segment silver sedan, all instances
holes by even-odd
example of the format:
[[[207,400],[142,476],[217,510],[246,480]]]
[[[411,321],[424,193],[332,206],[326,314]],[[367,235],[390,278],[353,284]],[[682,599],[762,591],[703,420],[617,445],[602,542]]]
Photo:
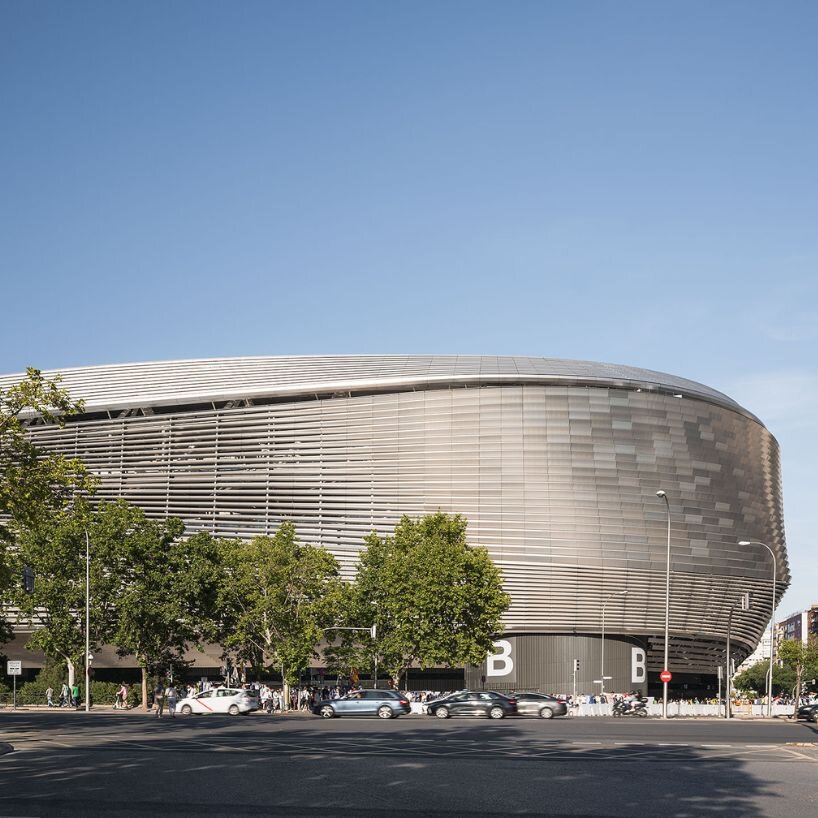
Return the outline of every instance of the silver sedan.
[[[541,718],[548,719],[559,716],[565,716],[568,711],[566,702],[553,696],[537,693],[519,693],[514,695],[517,700],[517,715],[532,716],[537,716]]]

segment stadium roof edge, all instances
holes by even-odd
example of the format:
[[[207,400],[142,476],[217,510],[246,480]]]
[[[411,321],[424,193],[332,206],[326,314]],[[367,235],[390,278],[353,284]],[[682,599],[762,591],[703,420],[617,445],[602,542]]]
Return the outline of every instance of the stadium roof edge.
[[[156,408],[236,400],[287,399],[326,397],[338,392],[363,393],[460,386],[547,384],[551,385],[608,387],[644,391],[702,400],[736,411],[763,425],[759,419],[726,395],[700,383],[660,372],[622,365],[552,358],[457,355],[315,355],[311,356],[263,356],[191,359],[122,364],[106,364],[43,371],[48,378],[59,374],[72,397],[85,400],[87,413],[135,408]],[[24,373],[0,375],[0,389],[23,379]]]

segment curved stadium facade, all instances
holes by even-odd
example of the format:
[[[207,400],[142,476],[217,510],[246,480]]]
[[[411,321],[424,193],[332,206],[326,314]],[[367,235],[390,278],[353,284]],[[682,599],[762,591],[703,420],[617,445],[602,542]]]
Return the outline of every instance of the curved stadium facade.
[[[178,515],[189,530],[245,538],[272,532],[285,518],[294,521],[302,540],[324,546],[338,558],[346,575],[351,577],[366,533],[390,531],[402,514],[417,516],[440,509],[468,517],[470,542],[486,547],[501,571],[513,602],[505,618],[502,651],[511,656],[470,673],[493,676],[493,687],[570,689],[574,660],[579,660],[578,689],[591,692],[599,673],[603,604],[608,690],[642,686],[637,666],[645,658],[651,684],[662,663],[665,602],[666,508],[655,492],[664,489],[670,501],[672,554],[670,664],[675,680],[710,676],[723,661],[728,612],[744,591],[754,594],[750,611],[735,606],[732,636],[737,662],[754,648],[770,616],[770,559],[763,546],[739,547],[740,540],[765,542],[777,553],[780,597],[788,583],[777,441],[757,418],[722,393],[683,378],[624,366],[540,358],[452,356],[341,356],[214,359],[63,369],[64,386],[85,404],[85,413],[60,428],[32,422],[29,432],[43,448],[81,458],[101,479],[101,498],[123,497],[155,516]]]

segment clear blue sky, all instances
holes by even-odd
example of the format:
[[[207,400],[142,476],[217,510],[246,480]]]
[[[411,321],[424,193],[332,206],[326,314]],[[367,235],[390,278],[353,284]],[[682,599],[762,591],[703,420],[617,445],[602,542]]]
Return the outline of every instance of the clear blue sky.
[[[247,354],[449,352],[556,356],[620,362],[677,373],[725,390],[762,417],[783,445],[786,520],[794,581],[781,613],[818,601],[814,514],[818,455],[818,56],[818,4],[811,2],[333,2],[0,2],[0,372],[108,362]]]

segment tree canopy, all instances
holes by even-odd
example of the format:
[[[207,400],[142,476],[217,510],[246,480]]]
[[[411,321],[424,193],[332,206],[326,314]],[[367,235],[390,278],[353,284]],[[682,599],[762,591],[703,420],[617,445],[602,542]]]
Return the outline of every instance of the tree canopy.
[[[778,647],[778,656],[783,665],[791,671],[795,677],[793,688],[793,694],[795,702],[795,712],[798,709],[802,692],[802,686],[805,680],[811,681],[818,676],[818,637],[810,636],[805,644],[800,639],[784,640]]]
[[[87,492],[93,489],[95,481],[81,461],[46,452],[36,446],[26,432],[26,423],[34,420],[63,425],[66,417],[81,411],[83,407],[82,401],[73,401],[60,384],[60,378],[46,379],[39,369],[29,368],[24,380],[5,389],[0,388],[0,598],[14,593],[21,566],[13,557],[10,545],[19,529],[32,526],[65,508],[73,499],[77,491]],[[0,642],[11,636],[7,623],[0,618]]]
[[[284,522],[273,536],[257,537],[249,542],[231,541],[223,542],[221,555],[222,573],[219,600],[223,644],[264,665],[271,665],[279,669],[285,682],[293,683],[315,654],[315,648],[332,619],[339,592],[338,567],[335,558],[324,548],[299,543],[293,523]]]
[[[383,537],[374,532],[367,537],[355,583],[349,590],[345,624],[369,627],[375,625],[378,633],[373,641],[368,635],[339,634],[343,645],[360,645],[360,659],[376,655],[396,687],[407,668],[416,663],[422,666],[480,664],[491,650],[493,638],[501,628],[501,618],[511,600],[503,590],[501,573],[483,548],[468,546],[466,539],[467,520],[458,515],[452,516],[440,512],[415,520],[404,516],[397,525],[393,536]]]
[[[769,660],[763,660],[752,665],[736,675],[733,681],[735,689],[743,691],[752,691],[757,695],[766,694],[767,677],[769,672]],[[795,681],[795,674],[791,669],[775,663],[773,670],[773,696],[791,692]]]
[[[143,704],[147,699],[147,674],[184,662],[184,653],[189,645],[200,645],[204,640],[215,636],[214,614],[216,609],[219,580],[219,564],[217,543],[208,533],[198,533],[186,540],[181,539],[185,527],[179,519],[149,520],[141,509],[128,507],[131,524],[126,536],[111,544],[110,561],[111,570],[116,579],[116,613],[111,642],[122,655],[133,654],[143,673]]]

